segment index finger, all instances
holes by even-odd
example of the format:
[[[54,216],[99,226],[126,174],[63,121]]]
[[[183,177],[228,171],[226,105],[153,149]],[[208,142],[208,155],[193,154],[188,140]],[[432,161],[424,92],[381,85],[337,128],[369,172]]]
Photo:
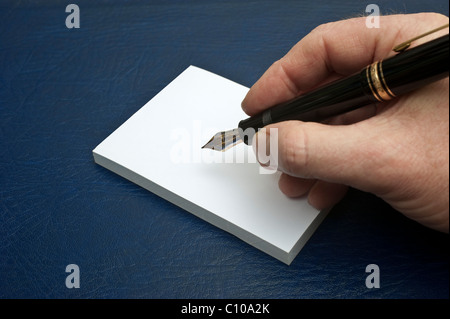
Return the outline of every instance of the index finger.
[[[277,104],[291,99],[326,82],[355,73],[371,63],[386,57],[391,51],[393,46],[428,30],[435,24],[438,16],[440,20],[447,17],[433,13],[419,13],[421,14],[397,15],[380,17],[380,28],[366,28],[366,18],[362,17],[325,24],[316,28],[299,42],[281,59],[275,62],[251,88],[242,102],[242,109],[251,116]]]

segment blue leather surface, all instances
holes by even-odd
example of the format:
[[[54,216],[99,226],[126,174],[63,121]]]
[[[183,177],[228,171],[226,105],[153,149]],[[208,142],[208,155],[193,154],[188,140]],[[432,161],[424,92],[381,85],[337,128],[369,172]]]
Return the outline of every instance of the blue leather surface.
[[[74,1],[81,9],[81,29],[67,29],[65,8],[69,1],[0,1],[0,298],[11,298],[449,298],[449,247],[448,236],[427,229],[405,218],[374,196],[353,190],[333,210],[289,267],[239,240],[95,164],[91,150],[188,66],[193,64],[250,87],[268,66],[318,24],[363,14],[368,1],[202,1]],[[377,1],[382,13],[436,11],[448,15],[447,0],[406,1]],[[381,289],[367,289],[365,267],[373,262],[381,268]],[[80,289],[67,289],[65,267],[69,264],[78,264],[81,274]]]

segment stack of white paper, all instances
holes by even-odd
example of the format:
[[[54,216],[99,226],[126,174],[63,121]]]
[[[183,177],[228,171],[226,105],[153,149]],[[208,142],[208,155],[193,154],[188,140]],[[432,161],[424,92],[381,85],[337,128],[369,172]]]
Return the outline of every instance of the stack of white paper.
[[[236,128],[239,121],[247,117],[239,105],[249,89],[231,81],[196,67],[191,66],[180,75],[93,150],[95,162],[103,166],[222,229],[232,234],[289,265],[325,216],[325,212],[320,212],[308,205],[306,199],[289,199],[279,191],[277,182],[279,174],[267,174],[256,161],[252,149],[243,143],[225,152],[220,152],[201,148],[215,132]]]

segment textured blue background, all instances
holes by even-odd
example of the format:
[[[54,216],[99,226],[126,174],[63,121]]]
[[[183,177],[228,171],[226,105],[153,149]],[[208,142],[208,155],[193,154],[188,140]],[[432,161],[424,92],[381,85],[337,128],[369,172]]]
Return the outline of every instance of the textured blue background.
[[[368,1],[85,1],[77,0],[81,13],[81,29],[65,28],[65,7],[72,1],[4,1],[0,2],[0,298],[345,298],[449,298],[449,237],[427,229],[407,219],[373,196],[353,190],[331,213],[289,267],[147,191],[95,164],[90,151],[188,66],[193,64],[250,87],[271,63],[285,54],[288,49],[319,24],[363,14]],[[383,14],[434,11],[448,15],[447,0],[405,1],[377,1]],[[365,286],[365,266],[373,262],[381,268],[381,288],[369,290]],[[81,268],[81,289],[65,288],[65,267],[73,262]]]

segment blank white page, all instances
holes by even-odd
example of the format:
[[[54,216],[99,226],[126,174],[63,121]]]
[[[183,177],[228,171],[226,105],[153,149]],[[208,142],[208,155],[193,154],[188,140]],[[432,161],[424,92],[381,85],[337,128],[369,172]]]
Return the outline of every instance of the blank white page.
[[[201,148],[216,132],[236,128],[239,121],[247,117],[239,105],[249,88],[191,65],[93,150],[95,162],[181,207],[193,214],[234,235],[289,265],[326,215],[311,207],[305,199],[289,199],[278,190],[279,173],[262,174],[251,148],[243,143],[225,152],[220,152]]]

